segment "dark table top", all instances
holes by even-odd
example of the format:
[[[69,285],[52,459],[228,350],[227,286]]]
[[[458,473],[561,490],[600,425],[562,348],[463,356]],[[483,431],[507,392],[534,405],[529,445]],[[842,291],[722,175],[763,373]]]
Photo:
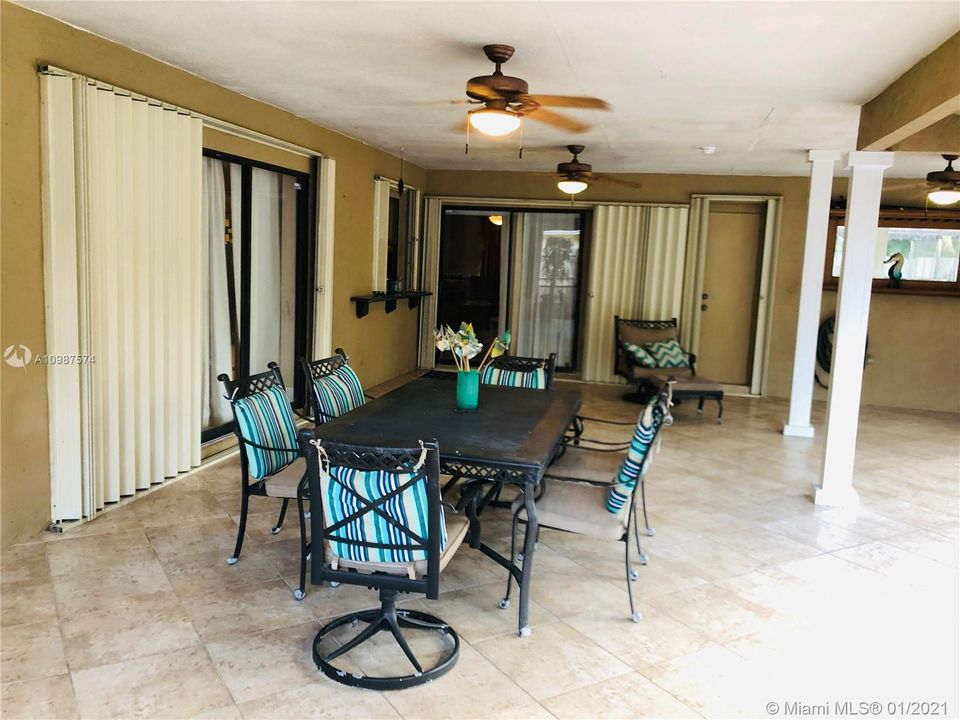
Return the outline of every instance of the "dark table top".
[[[315,427],[315,436],[322,440],[383,447],[415,446],[418,440],[438,440],[443,471],[475,477],[492,477],[491,468],[503,471],[496,479],[520,482],[538,482],[568,427],[581,407],[580,393],[576,390],[554,389],[543,391],[482,385],[480,390],[478,411],[471,413],[460,413],[455,410],[456,383],[441,379],[419,378],[345,415]]]

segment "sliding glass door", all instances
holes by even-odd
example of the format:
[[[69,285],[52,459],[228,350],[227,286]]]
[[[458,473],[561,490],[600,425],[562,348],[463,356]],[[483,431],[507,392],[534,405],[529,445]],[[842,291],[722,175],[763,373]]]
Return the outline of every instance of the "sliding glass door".
[[[443,210],[440,233],[437,323],[457,326],[462,321],[472,322],[480,340],[486,345],[496,335],[510,329],[514,338],[512,354],[542,358],[556,352],[558,368],[572,373],[578,366],[581,295],[585,218],[585,212],[522,210],[492,207],[448,207]]]
[[[217,375],[226,373],[233,377],[264,372],[271,361],[279,364],[291,401],[302,406],[305,392],[296,361],[308,347],[307,291],[309,272],[307,221],[309,175],[205,150],[203,174],[203,219],[207,248],[204,269],[204,358],[202,436],[205,441],[229,432],[232,415]]]

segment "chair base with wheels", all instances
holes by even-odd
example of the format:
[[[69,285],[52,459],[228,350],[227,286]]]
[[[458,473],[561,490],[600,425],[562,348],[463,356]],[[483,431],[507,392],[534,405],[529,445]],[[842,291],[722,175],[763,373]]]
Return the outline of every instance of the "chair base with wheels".
[[[439,678],[453,668],[459,657],[460,638],[452,627],[433,615],[413,610],[397,609],[396,602],[400,591],[382,588],[380,592],[381,608],[357,612],[337,618],[320,629],[313,641],[313,658],[316,665],[327,677],[348,686],[379,690],[392,690],[409,688]],[[379,632],[390,632],[414,669],[413,675],[381,676],[367,675],[353,671],[347,672],[333,664],[334,660],[372,638]],[[438,632],[449,641],[449,647],[437,662],[425,669],[414,653],[402,629]],[[365,622],[366,627],[350,640],[328,652],[322,649],[324,642],[340,628]]]

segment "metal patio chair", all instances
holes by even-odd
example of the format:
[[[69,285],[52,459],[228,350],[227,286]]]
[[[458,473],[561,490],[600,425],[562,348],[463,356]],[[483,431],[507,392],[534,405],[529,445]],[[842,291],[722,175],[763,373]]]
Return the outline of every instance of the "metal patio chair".
[[[217,377],[224,385],[234,418],[234,432],[242,449],[240,454],[242,491],[241,512],[237,540],[233,554],[226,560],[231,566],[238,562],[244,539],[250,496],[281,498],[282,504],[277,522],[272,531],[273,535],[280,532],[290,500],[297,500],[301,547],[299,586],[294,592],[295,599],[300,600],[304,597],[306,560],[309,549],[306,536],[304,500],[310,498],[306,482],[306,467],[300,459],[294,413],[288,399],[279,367],[275,362],[270,362],[266,372],[232,380],[226,373]]]
[[[481,384],[544,390],[552,389],[556,367],[557,353],[552,353],[546,358],[520,357],[507,354],[495,358],[482,371],[480,380]]]
[[[603,540],[619,540],[625,543],[625,561],[631,617],[635,623],[643,619],[635,607],[631,583],[639,577],[631,562],[631,529],[638,553],[644,560],[636,515],[636,491],[638,483],[641,488],[652,457],[651,451],[663,427],[673,423],[669,412],[672,383],[667,383],[659,394],[653,398],[641,414],[625,456],[616,457],[616,467],[611,472],[609,466],[600,470],[594,463],[596,457],[612,457],[583,449],[566,454],[551,466],[546,474],[543,495],[535,501],[540,526],[580,534]],[[518,500],[512,506],[511,558],[517,558],[516,549],[518,523],[525,522],[526,513],[522,501]],[[501,603],[502,608],[508,607],[513,576],[508,578],[507,592]]]
[[[374,399],[365,393],[358,377],[350,366],[348,357],[342,348],[337,347],[333,356],[313,361],[301,358],[300,363],[311,398],[311,405],[315,424],[321,424],[362,406],[368,399]]]

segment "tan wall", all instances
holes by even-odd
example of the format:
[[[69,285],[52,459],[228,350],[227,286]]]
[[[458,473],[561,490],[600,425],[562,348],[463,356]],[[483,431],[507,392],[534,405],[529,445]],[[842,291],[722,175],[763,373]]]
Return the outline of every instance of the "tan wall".
[[[399,159],[274,107],[261,103],[108,41],[5,1],[0,5],[0,63],[3,77],[0,95],[2,204],[0,208],[0,312],[0,347],[22,342],[38,354],[45,351],[41,206],[40,123],[40,88],[36,65],[43,61],[319,151],[337,158],[333,342],[346,348],[364,384],[374,385],[416,366],[417,314],[400,302],[395,312],[386,316],[382,305],[373,305],[367,318],[356,320],[350,295],[369,293],[372,257],[373,175],[396,176]],[[0,472],[1,542],[42,529],[49,520],[49,484],[46,375],[44,366],[30,366],[28,371],[12,368],[0,363]],[[407,162],[404,177],[411,185],[425,186],[425,171]]]
[[[960,299],[874,294],[869,328],[871,365],[865,374],[863,403],[960,412]],[[639,190],[600,181],[579,196],[582,200],[687,203],[692,194],[745,194],[782,195],[784,199],[774,284],[773,317],[767,394],[777,397],[789,396],[796,328],[809,179],[802,177],[746,177],[736,176],[628,174],[621,177],[643,184]],[[428,193],[434,195],[559,200],[552,173],[429,171]],[[834,311],[836,292],[823,292],[822,312],[824,316]],[[838,194],[846,191],[846,179],[837,179],[835,189]]]

